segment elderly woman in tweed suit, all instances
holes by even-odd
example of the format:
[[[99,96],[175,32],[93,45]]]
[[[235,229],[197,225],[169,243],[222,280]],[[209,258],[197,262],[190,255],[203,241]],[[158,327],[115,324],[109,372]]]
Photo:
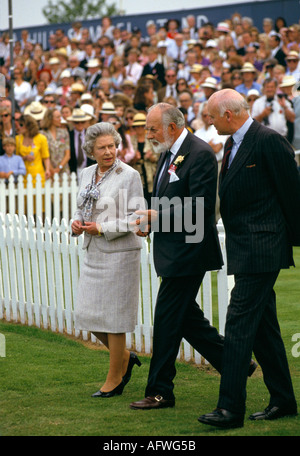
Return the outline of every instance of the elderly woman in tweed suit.
[[[139,294],[140,240],[133,231],[136,210],[144,205],[143,191],[139,172],[117,159],[117,148],[122,140],[111,123],[102,122],[89,127],[86,133],[84,149],[87,156],[96,160],[96,164],[83,169],[80,177],[77,201],[77,207],[72,224],[73,235],[84,235],[83,247],[86,251],[85,259],[80,275],[77,294],[77,303],[75,311],[75,323],[77,329],[91,331],[110,351],[110,366],[105,382],[93,397],[110,397],[122,394],[125,384],[129,381],[133,365],[141,365],[136,355],[126,350],[126,333],[134,330],[136,324]]]

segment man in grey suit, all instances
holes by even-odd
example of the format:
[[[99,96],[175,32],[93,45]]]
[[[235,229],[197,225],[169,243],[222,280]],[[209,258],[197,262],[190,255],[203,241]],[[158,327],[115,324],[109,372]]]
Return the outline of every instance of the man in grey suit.
[[[217,408],[212,412],[199,417],[199,422],[223,428],[242,427],[244,422],[247,373],[248,365],[253,351],[262,369],[264,380],[270,394],[269,404],[264,411],[252,414],[249,418],[253,420],[272,420],[297,413],[297,407],[284,346],[276,314],[276,302],[274,286],[280,270],[294,265],[292,251],[292,245],[300,245],[300,179],[292,148],[282,135],[260,124],[249,116],[247,104],[242,96],[232,89],[224,89],[212,95],[208,102],[208,111],[219,134],[231,135],[225,145],[219,188],[220,202],[220,210],[226,234],[226,242],[228,274],[234,274],[235,282],[227,312],[221,382]]]

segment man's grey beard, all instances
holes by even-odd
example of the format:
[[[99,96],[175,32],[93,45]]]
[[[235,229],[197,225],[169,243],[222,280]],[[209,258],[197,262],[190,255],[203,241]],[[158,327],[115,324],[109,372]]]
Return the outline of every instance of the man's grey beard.
[[[170,149],[173,143],[173,142],[172,138],[167,138],[165,135],[165,141],[161,143],[158,143],[160,142],[154,140],[154,141],[151,140],[150,142],[152,146],[153,150],[156,154],[159,154],[164,152]]]

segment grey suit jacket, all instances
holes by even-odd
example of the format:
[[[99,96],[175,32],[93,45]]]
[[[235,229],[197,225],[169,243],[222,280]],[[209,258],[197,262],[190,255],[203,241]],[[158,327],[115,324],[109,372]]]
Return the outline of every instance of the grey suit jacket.
[[[134,232],[134,227],[130,223],[136,220],[135,210],[144,209],[144,205],[143,190],[139,173],[131,167],[122,162],[119,165],[99,186],[100,196],[94,207],[92,220],[102,227],[103,236],[93,236],[95,238],[97,247],[100,251],[107,252],[112,252],[142,249],[141,239]],[[97,165],[93,165],[84,169],[80,176],[79,187],[77,199],[77,209],[74,215],[74,220],[84,221],[82,209],[79,208],[84,200],[80,193],[92,182],[92,177],[96,169]],[[84,233],[84,237],[83,248],[86,249],[90,243],[92,235]]]

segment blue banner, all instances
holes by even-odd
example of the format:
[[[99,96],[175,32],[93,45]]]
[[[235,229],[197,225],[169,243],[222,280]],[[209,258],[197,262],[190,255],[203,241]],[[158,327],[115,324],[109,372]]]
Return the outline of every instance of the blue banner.
[[[232,15],[237,12],[244,16],[251,17],[255,26],[262,32],[262,26],[263,18],[268,17],[274,20],[279,16],[284,18],[288,25],[298,22],[300,15],[300,8],[298,0],[274,0],[272,1],[261,1],[193,9],[177,11],[169,11],[156,13],[135,15],[116,16],[111,18],[113,25],[131,31],[133,27],[138,27],[144,36],[146,33],[146,24],[150,19],[154,21],[158,27],[163,25],[168,19],[177,19],[183,26],[186,17],[190,14],[194,15],[196,19],[196,23],[198,28],[208,21],[215,25],[219,22],[229,19]],[[65,23],[61,24],[54,24],[29,27],[23,27],[18,29],[14,29],[14,39],[20,39],[22,30],[25,28],[29,31],[31,41],[42,43],[43,48],[47,48],[49,35],[55,32],[56,29],[60,28],[64,30],[65,34],[72,38],[72,32],[71,23]],[[81,21],[83,27],[89,29],[92,41],[97,37],[101,21],[101,17],[91,20]]]

